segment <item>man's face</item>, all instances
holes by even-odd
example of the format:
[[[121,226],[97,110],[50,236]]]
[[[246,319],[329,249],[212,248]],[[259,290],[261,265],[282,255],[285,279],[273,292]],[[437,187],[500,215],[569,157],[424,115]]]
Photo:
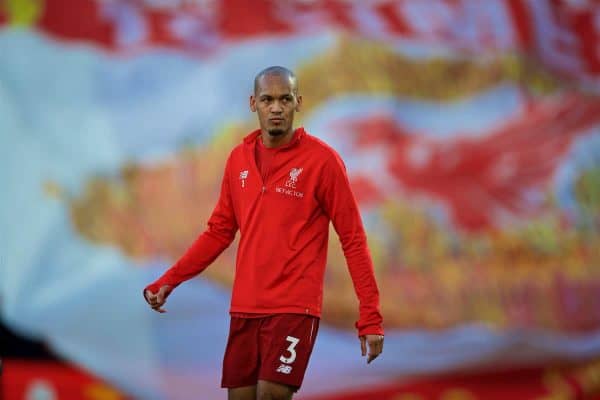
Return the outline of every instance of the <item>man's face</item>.
[[[261,130],[272,136],[278,136],[290,132],[293,126],[294,111],[298,111],[302,100],[301,96],[298,96],[292,81],[288,78],[284,76],[274,75],[265,75],[259,79],[257,87],[254,95],[250,97],[250,107],[253,112],[257,112]]]

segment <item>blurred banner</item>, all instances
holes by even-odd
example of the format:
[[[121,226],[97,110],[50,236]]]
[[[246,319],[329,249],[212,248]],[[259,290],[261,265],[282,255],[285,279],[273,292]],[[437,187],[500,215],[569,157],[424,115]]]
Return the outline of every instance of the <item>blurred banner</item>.
[[[322,326],[300,398],[359,398],[397,384],[407,376],[588,362],[600,356],[600,3],[590,0],[492,0],[304,1],[180,0],[0,0],[0,220],[2,227],[0,283],[1,319],[19,333],[46,342],[59,355],[114,385],[129,397],[148,399],[224,398],[218,383],[228,327],[228,311],[236,245],[225,252],[207,271],[173,292],[164,315],[153,314],[142,300],[141,289],[164,271],[202,231],[216,201],[225,160],[232,147],[258,125],[247,104],[255,74],[268,65],[283,65],[296,71],[305,104],[297,122],[341,152],[360,203],[379,280],[386,332],[385,353],[367,368],[353,326],[358,306],[336,235],[332,236],[326,274]],[[544,399],[544,392],[510,392],[513,399]],[[600,390],[600,380],[589,379],[586,396]],[[451,399],[486,398],[457,395]]]
[[[126,397],[100,380],[92,376],[82,369],[77,368],[50,361],[39,361],[9,360],[4,363],[5,372],[3,378],[3,383],[0,387],[0,392],[2,399],[9,400],[25,399],[30,400],[52,400],[56,399],[77,400],[126,400]]]
[[[412,378],[356,391],[343,390],[335,394],[317,395],[303,398],[308,400],[476,400],[536,399],[551,400],[579,399],[600,400],[600,394],[595,394],[600,374],[600,363],[596,362],[578,366],[564,366],[560,368],[532,368],[515,370],[446,375],[429,378]],[[0,392],[5,400],[27,399],[38,400],[64,399],[69,400],[129,400],[126,396],[112,388],[82,369],[48,361],[33,361],[9,360],[6,365],[3,388],[0,384]],[[206,398],[189,394],[188,398],[201,399]],[[220,398],[225,398],[224,392]],[[170,398],[167,390],[166,397]]]

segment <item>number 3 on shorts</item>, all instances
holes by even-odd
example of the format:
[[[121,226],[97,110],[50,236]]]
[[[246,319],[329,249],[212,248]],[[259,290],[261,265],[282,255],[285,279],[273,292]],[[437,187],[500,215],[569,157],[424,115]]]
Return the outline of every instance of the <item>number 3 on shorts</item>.
[[[296,358],[296,353],[295,348],[299,341],[299,339],[295,337],[289,336],[287,336],[286,340],[290,342],[290,344],[286,350],[290,353],[290,357],[286,358],[283,354],[280,358],[281,363],[290,364],[294,362]]]

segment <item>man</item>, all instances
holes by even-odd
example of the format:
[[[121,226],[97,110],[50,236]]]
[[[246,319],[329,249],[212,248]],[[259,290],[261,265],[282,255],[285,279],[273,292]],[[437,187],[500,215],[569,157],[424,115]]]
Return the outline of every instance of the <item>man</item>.
[[[155,311],[162,312],[167,297],[176,286],[200,273],[232,242],[238,229],[241,233],[230,309],[231,322],[228,342],[223,363],[222,387],[228,388],[228,399],[235,400],[268,399],[278,400],[290,399],[301,385],[317,333],[321,310],[324,275],[330,220],[339,236],[359,301],[359,319],[356,323],[363,357],[368,352],[368,364],[382,352],[383,342],[382,318],[379,309],[379,295],[364,231],[356,202],[350,188],[343,163],[334,150],[300,128],[293,130],[294,113],[300,110],[302,102],[295,75],[284,67],[268,67],[256,76],[249,108],[258,114],[260,128],[249,135],[231,153],[227,161],[219,200],[208,222],[208,229],[200,235],[183,256],[160,278],[144,290],[145,299]]]

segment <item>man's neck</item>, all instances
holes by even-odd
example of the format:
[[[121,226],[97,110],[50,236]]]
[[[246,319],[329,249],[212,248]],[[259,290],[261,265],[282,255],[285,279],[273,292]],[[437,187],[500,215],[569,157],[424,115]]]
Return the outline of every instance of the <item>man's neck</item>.
[[[282,146],[288,144],[292,139],[294,135],[294,129],[289,129],[291,130],[281,135],[275,136],[270,135],[268,132],[262,131],[261,134],[261,138],[263,145],[267,148],[274,148]]]

